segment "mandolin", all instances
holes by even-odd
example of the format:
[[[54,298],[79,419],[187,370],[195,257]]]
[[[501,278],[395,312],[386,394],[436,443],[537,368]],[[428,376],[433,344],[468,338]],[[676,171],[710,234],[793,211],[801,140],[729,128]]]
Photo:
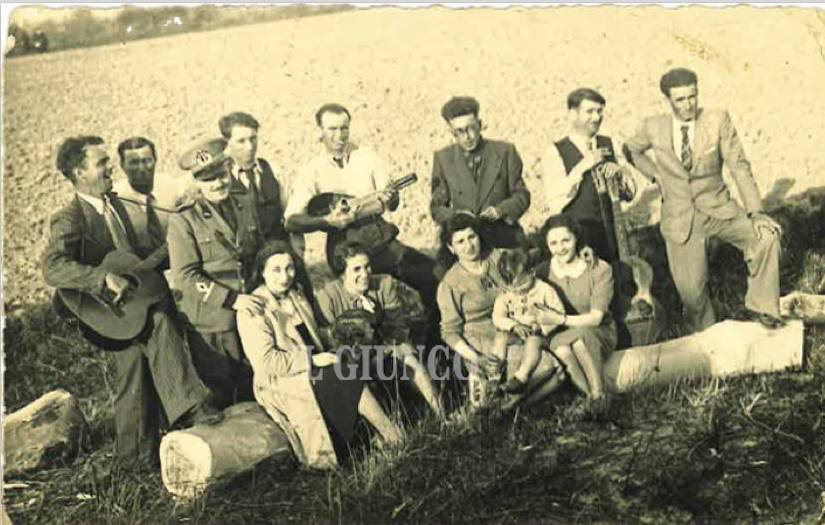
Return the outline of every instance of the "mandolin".
[[[614,163],[602,163],[592,170],[597,191],[609,197],[613,217],[614,235],[607,234],[608,241],[615,244],[611,247],[618,253],[619,259],[613,266],[616,289],[613,305],[619,327],[619,348],[647,345],[657,341],[665,326],[665,313],[662,307],[652,295],[653,271],[649,263],[633,253],[621,204],[621,175],[626,175],[622,167]],[[601,208],[604,225],[608,223],[606,210]]]
[[[356,219],[360,219],[381,214],[385,211],[383,202],[379,199],[379,192],[375,192],[365,196],[357,198],[351,195],[339,193],[326,192],[314,196],[310,201],[307,207],[307,214],[316,217],[339,213],[348,213],[354,209],[356,214]],[[389,183],[388,189],[398,191],[415,183],[418,179],[414,172]]]

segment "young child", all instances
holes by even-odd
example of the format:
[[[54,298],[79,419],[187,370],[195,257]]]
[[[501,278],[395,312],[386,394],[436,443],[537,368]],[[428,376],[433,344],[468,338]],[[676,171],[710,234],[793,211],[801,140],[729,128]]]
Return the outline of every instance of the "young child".
[[[494,304],[492,320],[498,331],[494,343],[494,354],[503,358],[506,352],[511,333],[524,342],[523,357],[518,368],[501,388],[504,392],[514,394],[523,392],[540,359],[541,351],[546,336],[558,326],[539,323],[541,309],[550,309],[564,313],[564,306],[556,291],[547,283],[537,278],[527,270],[527,254],[521,250],[505,250],[498,263],[498,269],[506,288],[497,296]]]

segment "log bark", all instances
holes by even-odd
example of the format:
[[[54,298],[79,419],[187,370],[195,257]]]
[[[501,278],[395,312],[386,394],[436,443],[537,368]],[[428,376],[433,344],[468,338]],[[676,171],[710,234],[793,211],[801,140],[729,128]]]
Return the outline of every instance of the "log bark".
[[[163,482],[169,492],[179,497],[194,497],[211,487],[216,486],[243,472],[250,470],[258,463],[277,454],[291,455],[291,447],[285,434],[256,402],[246,402],[229,407],[224,412],[224,419],[216,425],[192,427],[188,429],[171,432],[163,437],[160,446],[161,474]]]
[[[77,453],[86,422],[73,395],[64,390],[57,390],[48,393],[26,406],[4,418],[3,430],[5,465],[5,474],[13,474],[41,467],[52,461],[68,459]]]
[[[656,344],[632,348],[615,352],[605,363],[604,375],[607,388],[617,394],[643,387],[673,383],[680,380],[782,371],[789,368],[802,367],[804,324],[798,320],[791,320],[783,327],[771,330],[755,322],[726,321],[718,323],[699,333]]]

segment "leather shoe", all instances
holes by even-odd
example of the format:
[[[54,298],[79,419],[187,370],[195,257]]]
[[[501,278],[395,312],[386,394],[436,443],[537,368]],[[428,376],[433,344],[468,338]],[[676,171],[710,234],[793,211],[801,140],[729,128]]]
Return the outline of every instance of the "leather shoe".
[[[764,312],[758,312],[744,307],[735,317],[737,320],[752,321],[757,321],[765,327],[769,329],[776,329],[785,326],[785,321],[778,317]]]
[[[187,427],[199,425],[212,425],[220,422],[223,418],[223,412],[214,407],[208,399],[202,401],[190,409],[181,419],[180,425]]]

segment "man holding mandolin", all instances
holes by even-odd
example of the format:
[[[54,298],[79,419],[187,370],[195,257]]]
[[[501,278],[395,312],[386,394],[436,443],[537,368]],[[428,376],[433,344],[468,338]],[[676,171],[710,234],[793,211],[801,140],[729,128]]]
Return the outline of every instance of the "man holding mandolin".
[[[54,304],[61,313],[68,311],[79,319],[84,335],[99,348],[113,352],[117,377],[115,392],[115,457],[122,464],[139,468],[157,460],[161,408],[169,424],[209,423],[220,418],[211,404],[209,391],[199,379],[179,330],[170,313],[167,288],[152,264],[145,264],[136,254],[136,246],[149,244],[144,231],[135,230],[121,201],[110,193],[112,188],[112,167],[103,140],[95,135],[67,138],[60,147],[57,158],[57,167],[74,186],[75,194],[68,204],[51,217],[48,244],[42,259],[42,272],[47,283],[58,289]]]
[[[351,116],[348,110],[340,104],[324,104],[316,113],[315,120],[321,134],[322,150],[300,170],[285,212],[287,230],[294,233],[306,233],[323,230],[327,233],[326,254],[329,264],[337,245],[345,241],[357,242],[368,249],[373,273],[390,274],[412,286],[420,295],[425,304],[434,304],[437,283],[433,274],[434,262],[423,254],[399,242],[396,238],[399,233],[398,227],[382,218],[384,211],[394,211],[399,205],[399,188],[416,181],[413,175],[394,181],[390,181],[383,162],[371,148],[357,146],[349,140]]]

